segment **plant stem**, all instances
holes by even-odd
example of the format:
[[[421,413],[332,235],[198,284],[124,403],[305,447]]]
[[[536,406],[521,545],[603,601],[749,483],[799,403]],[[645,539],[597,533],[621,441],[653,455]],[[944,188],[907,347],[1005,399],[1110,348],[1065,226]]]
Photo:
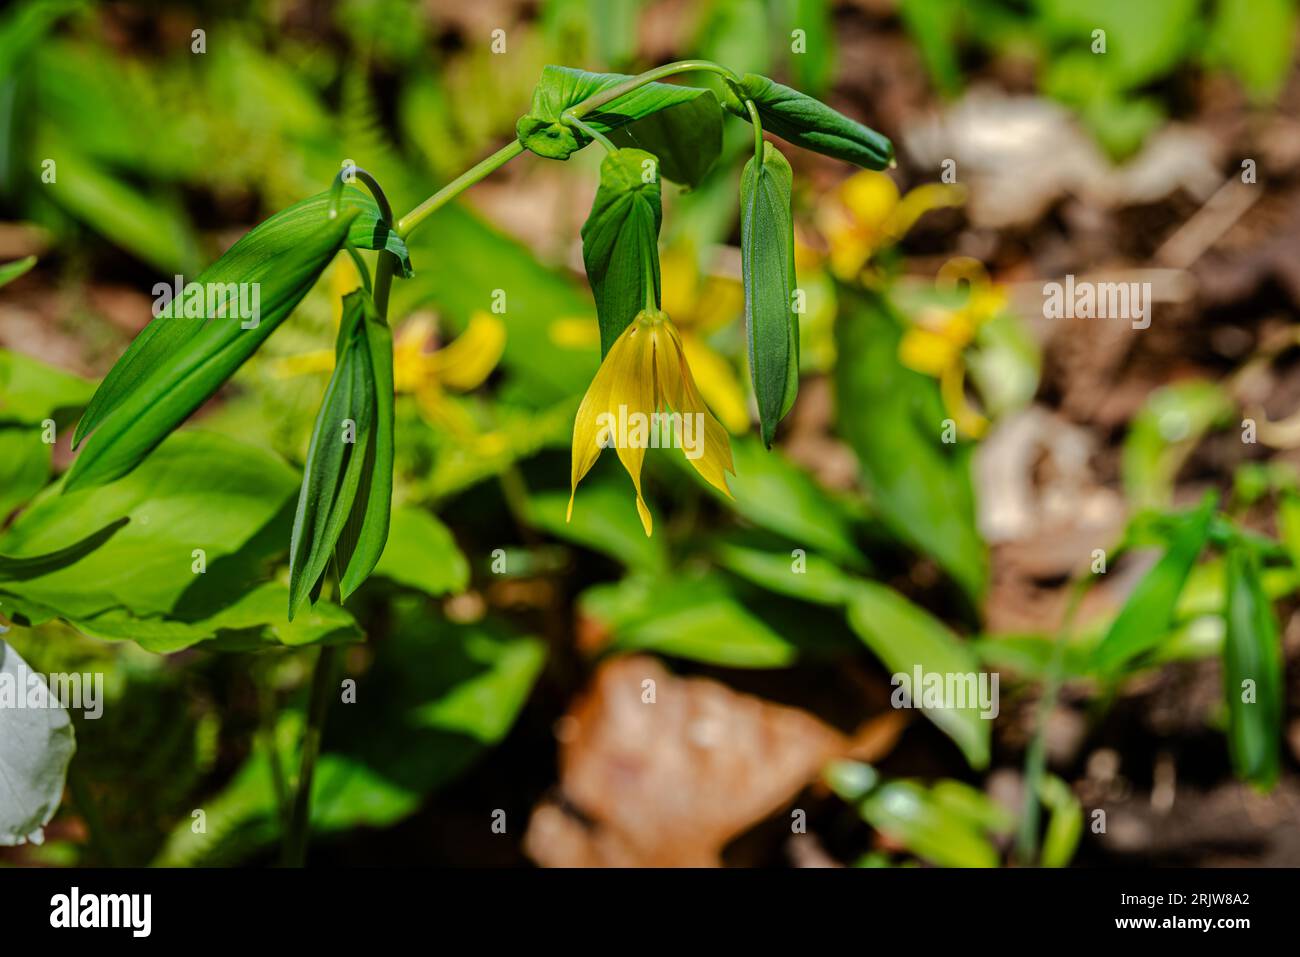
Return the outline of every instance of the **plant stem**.
[[[561,117],[563,121],[577,129],[589,138],[598,142],[605,148],[608,153],[613,154],[618,152],[618,148],[601,132],[577,117],[573,115],[571,111],[565,111]]]
[[[524,147],[518,140],[514,140],[473,167],[439,190],[401,218],[396,225],[397,234],[404,238],[430,215],[461,192],[481,180],[513,158],[523,152]]]
[[[311,794],[315,765],[319,752],[337,655],[337,647],[325,644],[319,651],[313,675],[307,725],[303,738],[300,770],[290,824],[284,845],[283,864],[288,867],[303,867],[310,830],[310,816]]]
[[[1023,865],[1031,865],[1037,853],[1039,810],[1038,790],[1046,768],[1046,741],[1047,723],[1056,704],[1063,678],[1066,647],[1072,635],[1073,621],[1082,599],[1095,580],[1095,573],[1075,581],[1070,593],[1062,622],[1055,639],[1048,667],[1044,692],[1036,718],[1035,734],[1027,750],[1023,783],[1024,793],[1017,845],[1017,855]]]
[[[764,152],[763,145],[763,130],[760,115],[754,100],[746,99],[744,103],[754,130],[755,160],[756,165],[762,165]]]
[[[647,84],[676,74],[694,71],[715,73],[739,86],[740,78],[733,72],[725,67],[707,60],[683,60],[657,67],[633,77],[617,85],[595,94],[573,107],[570,112],[579,119],[594,110]]]

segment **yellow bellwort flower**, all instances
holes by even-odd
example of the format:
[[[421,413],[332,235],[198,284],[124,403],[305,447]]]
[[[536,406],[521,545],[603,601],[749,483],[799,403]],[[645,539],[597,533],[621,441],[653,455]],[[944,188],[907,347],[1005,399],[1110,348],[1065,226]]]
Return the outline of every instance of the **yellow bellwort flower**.
[[[842,281],[856,281],[876,253],[900,240],[923,214],[932,210],[960,205],[965,199],[965,189],[958,185],[929,183],[918,186],[902,196],[891,177],[881,172],[862,171],[844,180],[830,198],[820,206],[817,216],[818,226],[830,249],[829,257],[831,272]]]
[[[688,364],[695,374],[700,393],[725,427],[734,435],[747,432],[751,424],[747,393],[729,360],[708,343],[709,334],[742,314],[744,302],[743,287],[733,278],[701,274],[695,254],[689,243],[676,242],[661,254],[661,309],[672,317]],[[562,317],[551,322],[549,332],[551,341],[562,348],[588,349],[600,345],[599,332],[591,317]]]
[[[968,403],[965,391],[965,371],[964,350],[973,342],[980,326],[1005,308],[1006,293],[992,284],[982,264],[969,257],[954,257],[941,268],[936,278],[936,287],[952,291],[963,279],[969,283],[969,292],[966,302],[957,309],[932,308],[924,310],[916,317],[915,324],[904,333],[899,345],[899,361],[908,367],[939,380],[941,396],[959,431],[974,438],[982,437],[988,426],[988,420]]]
[[[642,494],[641,474],[646,448],[664,444],[665,432],[674,428],[682,446],[698,443],[696,455],[686,448],[687,459],[705,480],[730,497],[725,474],[735,472],[727,432],[706,406],[688,366],[681,337],[666,313],[656,308],[641,311],[612,345],[581,402],[575,421],[572,450],[571,496],[565,520],[571,520],[577,485],[597,461],[602,449],[612,446],[635,486],[637,510],[647,536],[652,534],[653,520]],[[662,413],[665,408],[674,414],[670,419]]]

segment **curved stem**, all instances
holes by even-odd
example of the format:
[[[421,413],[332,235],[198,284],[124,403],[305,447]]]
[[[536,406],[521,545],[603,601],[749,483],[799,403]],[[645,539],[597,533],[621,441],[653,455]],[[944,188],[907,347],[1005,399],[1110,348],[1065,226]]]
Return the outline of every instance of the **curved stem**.
[[[578,130],[591,139],[598,142],[611,154],[618,153],[618,148],[602,133],[576,116],[570,111],[565,111],[561,116],[562,121]]]
[[[362,168],[352,165],[340,170],[332,183],[329,207],[329,219],[338,217],[339,206],[346,177],[350,173],[364,184],[374,197],[380,212],[380,217],[383,222],[391,227],[393,219],[391,206],[382,188],[374,176]]]
[[[1039,801],[1038,790],[1046,770],[1046,726],[1055,707],[1064,678],[1065,657],[1068,643],[1072,637],[1074,620],[1083,598],[1097,578],[1095,572],[1077,580],[1070,591],[1063,619],[1055,639],[1045,678],[1045,685],[1035,722],[1035,733],[1026,752],[1025,772],[1023,778],[1023,802],[1017,844],[1017,854],[1023,866],[1032,866],[1037,853],[1039,816]]]
[[[684,60],[653,68],[612,87],[594,94],[569,110],[575,116],[581,118],[592,111],[649,83],[674,75],[686,72],[711,72],[723,77],[735,85],[740,85],[740,78],[732,71],[712,61],[702,60]]]
[[[488,157],[439,190],[401,218],[396,225],[397,234],[404,238],[430,215],[465,189],[487,176],[524,151],[524,146],[517,140],[513,140],[504,147]]]
[[[744,103],[750,118],[751,123],[754,129],[755,155],[756,164],[761,164],[763,160],[763,130],[760,115],[754,101],[750,99],[745,99]]]

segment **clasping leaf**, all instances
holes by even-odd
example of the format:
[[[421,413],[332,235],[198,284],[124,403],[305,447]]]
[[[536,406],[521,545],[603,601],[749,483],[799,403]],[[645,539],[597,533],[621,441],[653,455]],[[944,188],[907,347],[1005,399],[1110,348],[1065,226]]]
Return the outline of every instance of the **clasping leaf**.
[[[645,309],[651,294],[656,307],[660,300],[660,271],[657,245],[661,221],[661,197],[656,158],[642,150],[624,149],[605,157],[601,165],[601,180],[590,214],[582,229],[584,263],[596,302],[603,356],[640,310]],[[646,289],[651,281],[654,290]]]
[[[741,185],[741,230],[743,279],[750,368],[759,411],[763,442],[770,447],[777,424],[793,404],[798,385],[798,317],[795,311],[794,237],[791,207],[792,171],[787,159],[769,142],[765,142],[761,165],[751,158],[743,171]]]
[[[742,99],[752,100],[758,109],[763,128],[798,146],[853,163],[864,168],[878,170],[886,168],[893,159],[893,146],[889,139],[868,127],[849,118],[816,99],[761,75],[745,74],[739,88],[730,87],[724,103],[728,110],[747,120],[749,116]]]
[[[290,548],[290,621],[308,595],[317,592],[330,558],[337,546],[342,599],[358,587],[378,562],[387,538],[393,462],[393,403],[391,334],[366,293],[358,289],[346,297],[336,348],[336,364],[315,423],[296,510]]]

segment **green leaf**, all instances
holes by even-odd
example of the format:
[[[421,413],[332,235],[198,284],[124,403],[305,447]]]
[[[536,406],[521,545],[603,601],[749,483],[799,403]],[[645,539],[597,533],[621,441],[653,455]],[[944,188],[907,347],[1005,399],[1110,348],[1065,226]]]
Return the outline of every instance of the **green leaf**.
[[[798,315],[794,308],[795,287],[793,222],[791,208],[792,170],[783,155],[770,142],[764,142],[761,165],[755,157],[745,165],[741,182],[741,226],[742,266],[750,369],[759,412],[763,442],[770,448],[777,424],[793,404],[798,385]]]
[[[1153,392],[1134,419],[1123,445],[1121,471],[1126,496],[1135,509],[1168,507],[1172,500],[1175,479],[1182,466],[1206,432],[1215,426],[1224,423],[1233,411],[1233,403],[1218,384],[1210,381],[1190,380],[1163,387]]]
[[[57,177],[42,189],[56,204],[118,247],[126,250],[152,266],[167,273],[186,272],[197,266],[199,255],[197,239],[176,191],[158,187],[144,191],[112,173],[102,164],[82,153],[78,141],[49,125],[38,130],[33,151],[34,157],[57,157]]]
[[[23,275],[31,269],[37,261],[36,256],[30,255],[22,259],[0,265],[0,288]]]
[[[0,593],[48,610],[39,620],[57,615],[70,620],[87,619],[114,609],[124,609],[137,616],[162,616],[194,622],[213,614],[263,574],[263,563],[282,552],[297,477],[276,455],[231,439],[202,432],[180,432],[167,439],[137,470],[108,484],[61,494],[56,486],[37,499],[0,538],[0,555],[29,562],[18,583],[0,583]],[[101,529],[123,518],[131,522],[72,563],[56,559],[44,573],[32,575],[34,561],[86,548],[88,529]],[[205,571],[196,574],[196,550],[201,550]]]
[[[640,311],[652,303],[657,307],[660,299],[660,269],[657,243],[661,221],[660,186],[656,158],[641,150],[625,149],[606,156],[601,163],[601,180],[588,218],[581,229],[584,263],[596,302],[603,356]],[[648,167],[650,173],[649,182],[645,174]]]
[[[1286,490],[1279,495],[1276,521],[1280,538],[1287,551],[1294,569],[1300,570],[1300,494],[1292,490]]]
[[[858,808],[864,819],[876,829],[904,846],[918,857],[943,867],[996,867],[999,861],[997,851],[983,833],[961,815],[953,813],[935,801],[932,795],[920,784],[910,781],[893,781],[882,784],[861,801]]]
[[[425,510],[411,506],[403,506],[393,511],[390,532],[385,548],[373,574],[409,588],[413,588],[435,597],[462,592],[470,579],[468,562],[445,525],[434,515]]]
[[[52,464],[51,446],[42,440],[42,429],[38,426],[16,425],[12,426],[0,426],[0,526],[14,509],[30,500],[48,481]]]
[[[786,66],[797,85],[811,94],[821,96],[834,77],[837,65],[833,0],[788,0],[789,18],[784,30],[776,31],[788,37],[791,29],[800,29],[804,32],[805,51],[791,53],[786,62]]]
[[[853,448],[862,467],[863,477],[882,519],[899,538],[933,557],[976,602],[984,591],[987,573],[986,550],[976,528],[971,473],[972,448],[969,443],[947,444],[942,441],[944,410],[936,381],[902,365],[899,360],[900,325],[891,305],[879,295],[840,290],[844,308],[835,326],[839,356],[836,378],[838,429]]]
[[[589,143],[591,138],[561,120],[562,114],[593,95],[616,86],[632,78],[622,74],[601,74],[553,65],[546,67],[534,92],[530,111],[519,119],[516,128],[518,139],[527,149],[543,157],[562,160]],[[657,112],[712,93],[705,89],[651,82],[585,115],[582,121],[602,133],[606,133]]]
[[[529,519],[541,530],[559,539],[573,542],[602,553],[630,568],[652,573],[664,572],[668,561],[664,536],[645,536],[632,499],[623,484],[589,477],[578,489],[572,519],[566,519],[569,492],[550,491],[531,494],[529,501]]]
[[[915,42],[932,82],[945,97],[954,96],[961,90],[962,74],[958,58],[957,40],[962,23],[962,0],[900,0],[899,13],[905,27]]]
[[[289,595],[288,588],[277,582],[267,582],[230,597],[229,602],[206,616],[194,619],[159,616],[137,616],[121,608],[69,621],[83,634],[106,641],[132,640],[148,651],[167,655],[203,643],[210,649],[226,652],[258,651],[270,647],[296,647],[319,644],[341,644],[359,642],[365,637],[349,612],[337,605],[322,600],[291,622],[285,620],[284,611]]]
[[[70,412],[84,407],[94,391],[93,383],[28,356],[0,349],[0,421],[37,425],[50,417],[60,424],[66,421]]]
[[[739,90],[729,88],[724,104],[730,111],[747,120],[751,118],[741,99],[748,98],[756,104],[763,128],[797,146],[850,162],[867,169],[882,170],[893,161],[893,146],[889,139],[862,124],[847,117],[816,99],[765,77],[750,73],[742,78]]]
[[[642,650],[735,668],[782,668],[794,663],[798,649],[759,617],[750,613],[717,578],[664,578],[629,577],[615,585],[596,586],[583,593],[580,602],[583,613],[595,619],[614,634],[614,647],[623,650]]]
[[[1248,548],[1235,546],[1229,549],[1227,557],[1227,586],[1226,629],[1223,656],[1224,683],[1229,722],[1228,739],[1234,768],[1238,776],[1261,789],[1271,789],[1279,775],[1279,743],[1281,735],[1284,694],[1282,679],[1282,652],[1278,626],[1271,603],[1262,585],[1258,561]]]
[[[1295,18],[1295,6],[1292,0],[1219,0],[1214,22],[1211,27],[1207,55],[1211,62],[1221,63],[1233,71],[1256,103],[1266,102],[1276,98],[1291,66]]]
[[[689,474],[719,502],[753,524],[789,539],[793,546],[823,553],[842,565],[859,569],[866,568],[863,556],[854,541],[851,517],[844,505],[825,490],[809,475],[778,450],[764,451],[762,444],[751,437],[733,438],[732,447],[736,474],[729,479],[733,497],[728,498],[707,483],[679,456],[669,459]]]
[[[827,559],[815,554],[794,554],[747,547],[723,542],[714,548],[715,554],[720,565],[729,571],[773,592],[803,601],[834,606],[842,605],[853,592],[854,580]]]
[[[359,682],[357,704],[331,721],[312,787],[311,822],[315,833],[330,834],[359,827],[389,827],[417,810],[424,795],[452,781],[511,730],[528,698],[545,661],[547,645],[537,638],[515,634],[490,620],[460,627],[430,614],[424,601],[398,603],[395,609],[396,626],[388,640],[378,645],[375,663]],[[158,866],[208,866],[237,863],[280,838],[280,821],[269,744],[260,736],[251,757],[222,791],[204,801],[209,826],[206,834],[194,834],[188,819],[176,828],[154,864]],[[277,726],[275,740],[280,767],[297,768],[304,723],[300,712],[288,711]]]
[[[0,581],[20,581],[43,576],[78,561],[83,557],[103,544],[128,522],[128,518],[120,518],[82,540],[50,553],[23,557],[0,556]]]
[[[855,584],[848,602],[848,618],[852,628],[891,673],[907,675],[911,679],[917,666],[924,674],[953,675],[979,674],[981,668],[974,651],[939,621],[892,589],[874,582],[860,581]],[[956,743],[972,766],[978,768],[988,766],[992,719],[983,717],[978,702],[967,702],[967,707],[923,708],[922,713]],[[922,704],[919,689],[913,689],[914,701]]]
[[[1132,658],[1157,646],[1171,627],[1181,591],[1207,541],[1214,512],[1214,500],[1210,499],[1184,519],[1164,555],[1137,585],[1095,652],[1094,665],[1099,671],[1108,672],[1115,670]]]
[[[0,640],[0,688],[8,690],[9,700],[0,692],[0,805],[0,846],[11,846],[32,840],[38,844],[42,839],[42,830],[55,814],[62,800],[68,767],[76,747],[73,727],[67,711],[53,700],[47,685],[39,677],[39,691],[33,692],[29,687],[29,680],[35,673],[11,646]],[[13,695],[22,695],[22,704],[31,702],[33,693],[40,695],[38,707],[21,707]]]
[[[1068,866],[1077,848],[1084,826],[1083,811],[1081,803],[1064,781],[1053,775],[1045,775],[1040,783],[1039,796],[1044,806],[1049,812],[1047,828],[1043,839],[1040,860],[1042,866],[1053,868]]]
[[[636,148],[653,154],[659,160],[659,172],[668,180],[693,188],[699,184],[718,159],[722,148],[722,111],[716,98],[711,91],[705,90],[702,95],[652,114],[611,132],[610,138],[616,145]]]
[[[302,603],[317,587],[351,516],[361,488],[373,471],[371,452],[375,438],[376,403],[374,370],[363,328],[373,307],[367,294],[358,289],[345,297],[336,350],[336,363],[316,419],[304,469],[290,545],[290,599],[288,615],[291,621]]]
[[[325,197],[316,197],[283,211],[254,229],[197,278],[198,290],[225,289],[214,317],[206,318],[206,304],[197,310],[205,315],[180,317],[192,300],[186,294],[176,298],[141,332],[99,387],[76,431],[74,446],[94,432],[94,439],[80,454],[69,473],[66,490],[107,482],[128,472],[209,397],[260,346],[297,305],[344,242],[361,211],[355,205],[332,221],[327,218]],[[260,313],[243,321],[222,315],[233,294],[230,284],[245,284],[244,311]],[[253,291],[257,290],[257,310],[250,309]]]
[[[369,362],[374,396],[374,419],[365,453],[365,462],[360,486],[337,546],[338,563],[341,571],[340,596],[343,601],[359,587],[381,559],[389,532],[393,479],[394,445],[394,398],[392,336],[388,325],[376,312],[370,299],[363,295],[359,297],[364,314],[359,331],[366,358]],[[345,299],[345,312],[349,302]]]

